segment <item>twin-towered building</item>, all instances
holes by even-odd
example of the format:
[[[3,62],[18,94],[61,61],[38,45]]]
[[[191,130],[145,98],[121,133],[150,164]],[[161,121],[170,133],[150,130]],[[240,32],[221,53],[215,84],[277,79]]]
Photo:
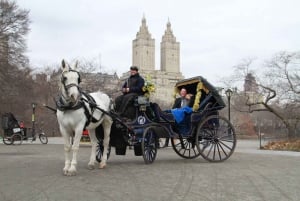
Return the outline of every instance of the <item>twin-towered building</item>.
[[[139,73],[145,78],[150,75],[152,79],[156,86],[156,91],[152,98],[155,100],[159,100],[170,104],[175,100],[173,99],[174,93],[174,86],[177,81],[183,79],[183,76],[180,71],[180,43],[176,41],[176,37],[175,37],[171,28],[171,24],[168,20],[165,32],[162,37],[160,44],[160,69],[156,71],[155,62],[155,39],[152,37],[150,32],[149,32],[145,17],[142,18],[142,23],[137,33],[135,38],[132,43],[132,65],[139,67]],[[128,72],[121,75],[121,80],[125,80],[129,75]]]
[[[136,37],[133,41],[132,46],[132,64],[140,67],[140,69],[147,71],[151,71],[155,70],[155,39],[151,35],[146,24],[146,20],[144,16],[139,30],[136,35]],[[173,33],[171,28],[171,24],[172,23],[168,22],[164,35],[162,36],[162,40],[160,44],[160,70],[166,72],[180,73],[180,43],[176,41],[176,38]]]

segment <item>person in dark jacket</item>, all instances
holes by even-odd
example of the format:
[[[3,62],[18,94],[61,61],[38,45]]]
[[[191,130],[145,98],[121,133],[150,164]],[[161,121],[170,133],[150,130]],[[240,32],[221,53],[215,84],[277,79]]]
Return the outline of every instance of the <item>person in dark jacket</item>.
[[[186,106],[193,107],[194,101],[194,96],[191,96],[191,94],[187,94],[187,90],[185,88],[181,88],[180,93],[180,97],[175,99],[175,101],[173,105],[172,109],[177,108],[181,108]]]
[[[142,89],[144,85],[144,78],[139,75],[138,71],[138,67],[134,66],[131,66],[130,69],[130,77],[126,80],[122,86],[122,92],[123,94],[115,99],[116,111],[120,116],[124,116],[124,113],[131,102],[133,103],[134,100],[137,96],[145,94],[144,93]]]
[[[186,106],[191,107],[193,107],[194,102],[194,98],[196,98],[192,95],[187,93],[187,92],[186,88],[181,88],[180,93],[180,97],[176,98],[173,105],[172,109],[178,108],[182,108]],[[167,147],[169,143],[169,138],[166,138],[165,143],[163,147]]]

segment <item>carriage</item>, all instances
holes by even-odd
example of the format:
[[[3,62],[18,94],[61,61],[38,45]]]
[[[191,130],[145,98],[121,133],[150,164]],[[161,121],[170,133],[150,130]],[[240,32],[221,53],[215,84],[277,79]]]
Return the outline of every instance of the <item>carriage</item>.
[[[111,151],[111,147],[115,147],[116,155],[125,155],[128,146],[134,149],[135,155],[142,156],[146,164],[153,163],[156,159],[160,138],[171,138],[172,147],[177,154],[184,158],[191,159],[196,158],[200,155],[207,160],[213,162],[219,162],[228,159],[234,151],[236,144],[236,137],[234,129],[230,121],[219,115],[219,111],[226,106],[218,92],[207,80],[200,76],[182,80],[176,83],[175,87],[175,91],[179,91],[183,86],[194,95],[194,104],[192,108],[186,107],[189,110],[176,111],[176,116],[174,110],[162,111],[158,104],[149,101],[148,96],[139,96],[132,101],[125,109],[125,114],[133,114],[126,117],[114,112],[112,102],[108,95],[100,91],[87,94],[80,89],[80,74],[78,71],[78,61],[72,67],[62,59],[62,73],[60,81],[60,94],[56,100],[56,114],[60,130],[64,140],[65,164],[63,170],[64,175],[69,176],[77,175],[77,155],[79,148],[79,143],[84,129],[88,129],[91,142],[91,153],[88,165],[88,169],[94,169],[96,160],[100,162],[98,167],[101,169],[106,167],[106,163]],[[74,141],[69,140],[71,136],[74,136]]]
[[[135,113],[133,118],[120,117],[112,111],[108,114],[113,118],[113,123],[111,129],[110,142],[107,154],[107,159],[111,151],[111,147],[115,147],[115,151],[116,155],[125,155],[127,147],[133,148],[135,156],[143,156],[144,162],[149,165],[155,161],[159,147],[159,142],[160,138],[170,138],[173,150],[182,158],[193,159],[201,155],[205,159],[211,162],[220,162],[229,158],[235,150],[236,142],[236,136],[234,128],[228,119],[219,115],[219,111],[225,107],[225,104],[215,87],[208,82],[205,78],[199,76],[182,80],[177,82],[174,88],[176,93],[184,86],[188,92],[194,95],[194,103],[191,113],[180,112],[183,116],[179,122],[175,117],[171,110],[162,111],[158,104],[152,102],[145,96],[138,96],[127,109],[128,114],[132,109]],[[96,160],[100,162],[103,155],[103,128],[100,124],[96,129],[96,135],[98,142]]]

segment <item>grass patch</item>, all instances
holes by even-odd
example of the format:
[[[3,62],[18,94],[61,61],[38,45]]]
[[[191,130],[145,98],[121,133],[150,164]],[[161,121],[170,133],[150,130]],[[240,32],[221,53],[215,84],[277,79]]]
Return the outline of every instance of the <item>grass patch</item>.
[[[300,140],[283,140],[285,141],[280,141],[268,142],[264,147],[263,145],[263,149],[269,150],[273,150],[290,151],[295,151],[300,152]]]

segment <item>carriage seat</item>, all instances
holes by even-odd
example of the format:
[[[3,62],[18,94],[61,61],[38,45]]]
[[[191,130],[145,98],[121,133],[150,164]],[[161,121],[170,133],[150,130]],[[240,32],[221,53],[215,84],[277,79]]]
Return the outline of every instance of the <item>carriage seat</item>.
[[[166,122],[171,124],[174,131],[181,134],[182,135],[187,135],[190,133],[191,127],[191,116],[190,114],[186,114],[182,122],[181,123],[177,123],[175,120],[174,116],[171,111],[172,110],[168,110],[162,111],[161,109],[157,103],[151,103],[151,107],[154,112],[156,117],[154,118],[156,119],[158,123]]]
[[[171,110],[162,111],[158,104],[156,103],[151,103],[151,107],[154,112],[155,117],[158,122],[163,122],[161,121],[168,122],[175,122],[175,120],[171,112]]]

